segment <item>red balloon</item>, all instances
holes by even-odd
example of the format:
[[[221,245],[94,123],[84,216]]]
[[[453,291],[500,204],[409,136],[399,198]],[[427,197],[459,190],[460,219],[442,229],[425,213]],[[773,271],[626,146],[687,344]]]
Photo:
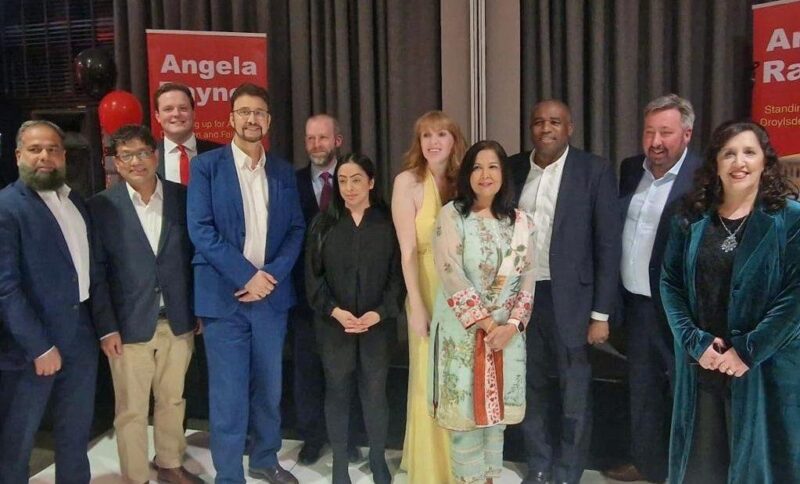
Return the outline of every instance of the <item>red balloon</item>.
[[[118,90],[107,93],[101,100],[98,109],[99,119],[102,130],[105,134],[111,134],[121,127],[128,124],[141,124],[143,117],[143,110],[140,102],[134,95],[126,91]]]

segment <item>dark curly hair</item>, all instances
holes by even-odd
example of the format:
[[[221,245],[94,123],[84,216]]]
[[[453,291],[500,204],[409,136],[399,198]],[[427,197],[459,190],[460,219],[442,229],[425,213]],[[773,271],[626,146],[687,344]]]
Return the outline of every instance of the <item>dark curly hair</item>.
[[[499,220],[507,219],[512,224],[515,219],[515,192],[512,180],[511,168],[505,150],[496,140],[483,140],[474,144],[468,149],[460,166],[457,178],[457,186],[458,196],[454,200],[454,205],[460,214],[465,217],[469,214],[477,198],[470,183],[470,178],[479,153],[485,150],[492,151],[500,161],[502,177],[501,187],[492,202],[490,209],[493,216]]]
[[[788,197],[797,198],[798,189],[781,169],[777,155],[764,128],[752,121],[728,121],[717,127],[712,134],[702,167],[696,171],[693,192],[687,197],[684,212],[689,219],[695,219],[709,212],[716,212],[724,197],[723,189],[717,171],[717,156],[726,143],[732,138],[744,132],[753,132],[757,139],[764,154],[765,165],[759,184],[757,201],[767,212],[774,212],[784,207]]]

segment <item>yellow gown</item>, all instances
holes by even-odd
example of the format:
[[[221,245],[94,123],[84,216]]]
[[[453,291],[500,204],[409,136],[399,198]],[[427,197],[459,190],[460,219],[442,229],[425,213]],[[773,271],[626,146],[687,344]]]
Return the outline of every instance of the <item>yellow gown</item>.
[[[420,337],[409,327],[408,333],[409,345],[409,374],[406,429],[401,468],[407,472],[409,484],[445,484],[454,482],[451,472],[449,435],[445,429],[438,427],[428,411],[427,380],[429,360],[429,338]],[[439,280],[434,264],[432,246],[433,233],[437,216],[441,208],[441,200],[433,175],[428,171],[424,184],[423,203],[415,218],[416,238],[417,242],[419,286],[423,301],[430,317],[439,285]],[[405,308],[408,315],[408,300]]]

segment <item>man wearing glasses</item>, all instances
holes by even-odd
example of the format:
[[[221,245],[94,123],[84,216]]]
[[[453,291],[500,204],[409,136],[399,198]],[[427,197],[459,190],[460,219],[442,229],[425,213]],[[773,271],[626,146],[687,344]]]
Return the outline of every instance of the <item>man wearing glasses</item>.
[[[195,312],[204,322],[204,333],[209,373],[211,451],[218,483],[245,483],[242,461],[249,424],[252,441],[249,460],[249,475],[275,483],[298,483],[297,479],[278,464],[277,453],[281,448],[280,415],[282,350],[287,326],[287,312],[296,303],[291,273],[303,243],[305,227],[292,165],[271,153],[266,153],[262,143],[267,135],[271,120],[267,90],[246,82],[232,93],[229,122],[235,133],[231,145],[199,155],[192,163],[188,197],[187,224],[196,252],[193,262],[195,279]]]
[[[93,197],[88,203],[93,222],[93,254],[92,305],[93,319],[102,350],[108,358],[115,390],[115,427],[121,472],[128,483],[145,483],[150,479],[147,430],[151,388],[154,396],[154,437],[156,452],[154,462],[160,482],[187,484],[203,482],[181,466],[186,446],[183,424],[185,407],[183,395],[185,376],[193,351],[196,322],[193,314],[191,261],[193,250],[186,227],[186,189],[180,184],[160,179],[156,174],[158,159],[155,140],[147,127],[135,125],[122,126],[110,138],[116,168],[123,181]]]
[[[22,124],[17,133],[16,152],[19,180],[0,191],[0,349],[0,484],[28,482],[28,466],[36,432],[49,401],[52,405],[54,421],[56,480],[60,483],[85,483],[90,481],[90,468],[86,453],[93,416],[98,347],[89,311],[90,273],[88,215],[78,195],[65,184],[66,166],[63,131],[52,122],[33,119]]]

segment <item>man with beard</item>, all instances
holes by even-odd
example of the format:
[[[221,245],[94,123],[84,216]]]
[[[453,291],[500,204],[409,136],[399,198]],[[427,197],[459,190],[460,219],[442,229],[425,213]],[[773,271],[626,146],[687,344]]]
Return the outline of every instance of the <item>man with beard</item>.
[[[301,255],[294,271],[295,284],[299,303],[291,312],[293,338],[294,376],[294,397],[298,431],[304,443],[299,455],[299,463],[310,466],[319,459],[326,437],[324,414],[324,374],[314,335],[313,313],[306,301],[303,257]],[[331,200],[334,174],[343,137],[338,120],[328,114],[316,114],[307,119],[305,130],[305,148],[309,158],[309,164],[296,172],[297,185],[304,217],[307,227],[317,214],[326,210]],[[350,461],[355,462],[361,457],[352,437],[348,440]]]
[[[20,179],[0,192],[0,366],[0,483],[16,484],[28,481],[28,465],[36,433],[48,402],[52,399],[54,424],[56,479],[59,483],[85,483],[90,481],[90,465],[86,454],[93,415],[98,349],[89,309],[90,261],[87,214],[83,202],[65,183],[66,165],[63,131],[53,123],[41,119],[22,123],[16,138],[16,156]]]
[[[270,126],[269,96],[264,88],[245,82],[232,93],[229,122],[235,134],[231,144],[198,156],[192,164],[187,204],[187,226],[196,251],[193,261],[195,278],[195,313],[203,319],[209,377],[211,450],[217,483],[245,483],[242,463],[248,426],[252,438],[249,461],[249,475],[275,483],[297,483],[297,479],[278,464],[277,455],[282,443],[280,429],[280,404],[282,384],[282,352],[289,309],[296,303],[291,274],[303,243],[305,228],[293,170],[290,164],[271,153],[266,153],[262,143]]]

